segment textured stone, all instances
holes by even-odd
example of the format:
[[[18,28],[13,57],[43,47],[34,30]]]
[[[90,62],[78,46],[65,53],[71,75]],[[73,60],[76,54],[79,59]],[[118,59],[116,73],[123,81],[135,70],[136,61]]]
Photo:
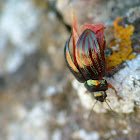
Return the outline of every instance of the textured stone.
[[[1,59],[0,64],[1,65],[0,72],[1,74],[6,73],[12,73],[16,71],[22,64],[26,55],[32,54],[37,48],[38,46],[38,41],[40,40],[39,35],[39,30],[37,30],[39,25],[40,25],[40,20],[39,22],[38,18],[40,15],[39,9],[38,11],[31,1],[22,0],[22,1],[11,0],[6,2],[1,13],[0,22],[0,61]],[[15,4],[16,1],[16,6]]]
[[[140,75],[140,55],[138,55],[135,60],[127,61],[127,63],[128,65],[113,76],[115,78],[106,78],[108,82],[110,82],[115,88],[118,92],[118,94],[125,100],[118,100],[113,90],[109,89],[107,92],[108,97],[106,98],[110,100],[109,104],[114,111],[120,113],[130,113],[134,111],[135,103],[135,102],[139,104],[140,100],[140,95],[139,97],[140,89],[140,81],[139,83]],[[88,109],[92,109],[91,108],[95,101],[96,100],[91,97],[90,93],[85,93],[87,92],[84,86],[75,80],[74,79],[73,84],[74,87],[77,91],[83,106]],[[94,109],[94,111],[99,112],[106,112],[106,110],[110,110],[106,103],[100,104],[102,103],[97,103]]]
[[[103,139],[101,140],[111,139],[116,140],[120,139],[135,140],[139,139],[139,133],[140,127],[139,123],[140,117],[139,78],[139,67],[140,58],[138,49],[139,41],[139,9],[138,4],[139,0],[130,0],[126,1],[122,0],[117,1],[113,0],[85,0],[42,0],[7,0],[9,1],[1,0],[0,5],[0,66],[1,64],[0,73],[0,140],[55,140],[59,139],[66,140],[75,140],[79,139],[88,140],[92,139],[97,140]],[[71,4],[74,7],[77,15],[79,24],[90,23],[97,23],[101,22],[105,24],[106,28],[106,35],[107,45],[114,39],[112,23],[117,16],[128,15],[123,19],[124,25],[131,24],[135,27],[134,34],[131,38],[132,42],[133,52],[134,50],[137,58],[125,62],[126,67],[120,70],[112,76],[108,77],[104,77],[111,83],[112,83],[124,100],[118,101],[112,89],[107,90],[108,99],[110,100],[109,104],[115,113],[112,113],[106,103],[97,103],[94,108],[89,120],[87,120],[91,107],[95,101],[85,89],[83,85],[77,82],[73,77],[66,66],[64,56],[64,45],[70,34],[70,26],[72,23],[72,11]],[[106,54],[109,55],[113,55],[111,51]]]

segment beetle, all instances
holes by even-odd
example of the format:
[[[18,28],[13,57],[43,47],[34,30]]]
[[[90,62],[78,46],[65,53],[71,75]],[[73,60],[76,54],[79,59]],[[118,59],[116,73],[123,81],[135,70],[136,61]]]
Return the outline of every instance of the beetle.
[[[103,24],[85,24],[82,26],[82,30],[80,34],[81,35],[78,35],[77,26],[77,21],[76,16],[74,13],[73,20],[73,28],[72,33],[69,38],[66,42],[64,50],[64,54],[67,65],[69,69],[77,80],[82,83],[84,83],[84,85],[89,92],[93,93],[94,98],[98,101],[103,102],[105,102],[107,97],[106,90],[109,88],[107,87],[112,88],[119,99],[123,99],[117,93],[116,89],[109,83],[104,79],[102,78],[104,77],[106,72],[112,70],[112,68],[106,69],[106,64],[104,52],[106,43],[105,41],[104,30],[105,28]],[[70,40],[72,37],[73,39],[73,59],[71,56],[69,48]]]

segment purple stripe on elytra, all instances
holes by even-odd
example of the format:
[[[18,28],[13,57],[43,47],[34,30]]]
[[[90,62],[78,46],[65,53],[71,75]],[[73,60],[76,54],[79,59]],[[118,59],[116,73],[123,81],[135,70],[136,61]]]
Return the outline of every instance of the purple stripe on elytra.
[[[92,35],[90,33],[90,39],[91,37],[90,43],[92,44],[91,47],[92,52],[91,53],[91,59],[93,62],[94,66],[97,72],[98,69],[98,62],[96,58],[96,50],[95,52],[96,47],[94,47],[95,45],[95,40],[94,40]],[[97,74],[98,74],[99,73],[97,73]]]
[[[97,53],[97,49],[98,45],[96,41],[96,38],[94,34],[92,35],[91,33],[91,39],[93,43],[93,49],[92,56],[94,60],[94,62],[96,65],[96,69],[98,72],[98,76],[100,73],[101,69],[99,63],[99,61]],[[94,35],[94,36],[93,37],[93,35]]]
[[[83,69],[87,70],[85,71],[89,73],[87,73],[88,75],[88,79],[91,79],[92,78],[92,74],[93,72],[90,67],[90,64],[88,58],[89,60],[89,54],[85,52],[90,51],[88,49],[88,45],[89,45],[87,41],[88,41],[89,37],[89,32],[86,32],[86,38],[84,38],[83,43],[82,50],[83,48],[83,57],[85,64],[85,68]]]
[[[88,38],[88,45],[89,43],[88,47],[90,60],[92,63],[91,67],[90,65],[92,71],[93,71],[92,77],[94,78],[92,79],[96,78],[97,79],[98,78],[98,74],[95,63],[93,59],[93,55],[92,57],[93,53],[92,55],[93,47],[93,42],[91,40],[91,35],[89,40]],[[92,50],[92,51],[91,52],[91,50]],[[95,59],[95,58],[94,57],[94,59]]]
[[[76,46],[76,59],[78,63],[79,67],[80,70],[83,76],[87,79],[88,79],[87,74],[87,73],[84,68],[85,63],[84,65],[83,61],[83,57],[82,50],[82,45],[83,41],[86,36],[84,35],[87,35],[83,33],[80,37]]]
[[[101,47],[98,41],[98,39],[94,33],[90,30],[85,30],[81,35],[79,38],[78,42],[76,46],[76,59],[78,63],[79,69],[79,70],[86,79],[92,78],[95,79],[102,78],[103,75],[104,77],[104,72],[105,70],[103,54]]]
[[[88,41],[89,47],[88,45],[89,49],[89,52],[88,50],[89,56],[89,58],[91,63],[90,67],[92,71],[92,77],[95,78],[93,79],[98,78],[98,73],[95,66],[96,66],[92,56],[91,48],[92,50],[93,42],[91,40],[91,36],[89,35]]]
[[[84,32],[85,36],[83,38],[83,40],[82,40],[80,45],[82,46],[81,51],[82,49],[81,57],[81,61],[83,65],[81,66],[83,66],[82,73],[83,71],[87,79],[90,79],[91,77],[91,75],[88,69],[87,64],[86,62],[88,62],[84,59],[86,59],[85,49],[86,43],[85,43],[87,38],[87,34],[88,33]]]
[[[101,50],[101,47],[98,41],[97,42],[98,38],[97,40],[96,38],[95,43],[97,51],[98,57],[99,60],[98,60],[100,67],[102,70],[100,71],[99,69],[100,73],[100,74],[104,72],[105,71],[104,62],[104,58],[102,57],[103,55],[101,54],[105,53]],[[93,34],[93,33],[92,32],[92,34]]]

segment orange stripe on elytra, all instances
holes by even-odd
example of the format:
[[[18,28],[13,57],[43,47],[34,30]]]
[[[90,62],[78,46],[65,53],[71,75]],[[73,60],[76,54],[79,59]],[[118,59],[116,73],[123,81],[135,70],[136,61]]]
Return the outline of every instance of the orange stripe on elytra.
[[[75,55],[76,51],[75,53],[76,44],[78,39],[77,35],[78,37],[77,32],[77,19],[74,9],[73,11],[73,29],[72,33],[73,39],[73,55],[74,63],[76,67],[78,66],[76,58],[76,53]]]
[[[72,60],[68,52],[67,51],[66,49],[66,56],[70,66],[75,72],[80,72],[78,70],[72,61]]]

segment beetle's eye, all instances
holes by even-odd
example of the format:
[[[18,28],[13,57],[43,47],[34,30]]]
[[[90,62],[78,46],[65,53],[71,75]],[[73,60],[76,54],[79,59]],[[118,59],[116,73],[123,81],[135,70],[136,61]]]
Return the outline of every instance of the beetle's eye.
[[[95,98],[97,100],[101,102],[104,102],[104,98],[101,96],[99,96]]]

